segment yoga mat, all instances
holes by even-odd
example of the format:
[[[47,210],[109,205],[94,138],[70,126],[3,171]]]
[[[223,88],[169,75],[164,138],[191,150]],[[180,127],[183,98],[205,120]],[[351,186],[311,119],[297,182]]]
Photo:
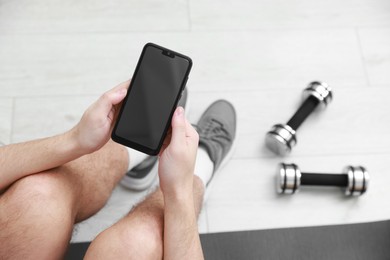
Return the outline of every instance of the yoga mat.
[[[368,259],[372,260],[379,259],[390,259],[390,220],[356,224],[349,224],[325,226],[290,228],[215,233],[201,234],[200,236],[205,259],[210,260],[224,260],[279,259],[299,260],[312,259],[318,260],[327,259],[331,260],[344,259],[364,260]],[[69,250],[65,259],[82,259],[88,247],[89,242],[71,244]]]

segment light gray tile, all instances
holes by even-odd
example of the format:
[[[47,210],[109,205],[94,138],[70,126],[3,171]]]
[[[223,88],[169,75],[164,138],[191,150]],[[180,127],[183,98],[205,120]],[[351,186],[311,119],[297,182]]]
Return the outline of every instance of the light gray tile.
[[[285,88],[304,84],[308,81],[316,79],[332,82],[338,85],[353,85],[366,83],[366,79],[356,37],[355,30],[266,30],[268,31],[230,33],[226,32],[193,34],[193,46],[188,53],[194,57],[194,68],[191,74],[189,83],[196,89],[225,91],[230,90]]]
[[[362,165],[368,168],[371,177],[367,193],[360,197],[345,197],[342,189],[335,187],[320,187],[314,188],[302,187],[299,193],[292,195],[277,195],[275,179],[277,166],[281,159],[243,159],[231,160],[227,166],[220,172],[215,181],[208,203],[208,215],[210,232],[262,229],[288,227],[322,225],[363,222],[390,218],[389,202],[387,198],[390,194],[387,183],[388,178],[386,161],[390,154],[381,155],[359,155],[304,157],[289,158],[285,161],[296,163],[302,171],[313,172],[340,173],[345,165]]]
[[[137,34],[71,35],[64,34],[54,35],[16,35],[0,36],[0,59],[8,61],[0,67],[0,90],[10,96],[100,94],[107,89],[131,77],[143,45],[147,42],[151,41],[184,53],[192,58],[194,63],[188,84],[195,90],[207,90],[216,91],[281,88],[300,86],[314,79],[329,81],[338,86],[353,86],[367,83],[355,30],[278,30],[276,31],[250,32],[186,33],[166,33],[162,34],[150,33]]]
[[[194,0],[190,2],[192,27],[193,30],[233,30],[281,28],[315,28],[371,26],[381,26],[390,24],[389,2],[385,0],[348,0],[340,2],[336,0],[324,1],[297,0],[289,1],[275,1],[257,0],[241,1],[237,0],[229,1],[220,0],[216,1],[198,0]]]
[[[17,36],[13,35],[0,37],[0,58],[7,61],[0,69],[0,89],[9,96],[75,95],[86,94],[94,94],[98,95],[117,84],[130,78],[140,52],[143,46],[139,44],[131,44],[127,46],[121,41],[122,37],[118,35],[114,37],[99,35],[66,35],[27,35]]]
[[[134,0],[106,1],[101,0],[95,1],[89,0],[85,1],[39,0],[23,0],[21,1],[2,1],[0,4],[0,30],[1,34],[26,33],[58,33],[91,32],[156,31],[166,31],[189,30],[189,24],[187,0],[176,0],[162,1],[150,0],[138,1]]]
[[[344,88],[330,83],[334,91],[334,99],[325,110],[318,110],[308,117],[297,132],[297,145],[293,149],[292,154],[297,156],[330,155],[339,154],[386,153],[390,152],[390,133],[387,128],[390,123],[387,115],[390,110],[388,99],[390,88],[386,87],[368,88]],[[280,90],[282,89],[251,91],[223,92],[190,92],[191,104],[190,119],[194,124],[206,108],[214,101],[218,99],[227,99],[235,106],[237,113],[237,146],[233,158],[274,157],[272,153],[265,148],[265,136],[274,124],[286,123],[296,111],[301,103],[301,93],[305,86],[296,86],[295,88]]]
[[[199,233],[208,233],[209,231],[208,219],[207,206],[207,200],[203,205],[200,213],[198,219],[198,229]]]
[[[10,98],[0,98],[0,142],[4,144],[8,144],[10,142],[12,122],[13,106],[13,100]]]
[[[12,142],[17,142],[46,137],[62,133],[70,129],[77,124],[82,115],[89,105],[93,103],[98,98],[95,96],[81,96],[77,97],[55,97],[33,98],[16,98],[12,139]]]
[[[390,84],[390,47],[390,28],[369,28],[365,29],[359,29],[359,36],[361,43],[364,60],[367,71],[369,78],[370,84],[375,85],[385,84],[388,85]]]

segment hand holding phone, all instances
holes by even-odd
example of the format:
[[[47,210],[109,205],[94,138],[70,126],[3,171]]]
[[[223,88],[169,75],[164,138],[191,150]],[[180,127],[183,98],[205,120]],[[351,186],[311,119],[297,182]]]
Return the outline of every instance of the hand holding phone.
[[[166,199],[173,198],[178,194],[192,194],[194,170],[198,145],[199,139],[198,133],[185,117],[183,108],[177,108],[172,118],[171,138],[166,138],[163,145],[160,153],[158,174],[159,172],[160,187]]]
[[[110,139],[116,114],[113,112],[119,110],[121,101],[125,98],[130,81],[127,81],[120,84],[114,88],[106,92],[97,100],[89,106],[76,126],[69,131],[69,134],[74,137],[78,146],[77,151],[82,155],[91,153],[96,151],[106,144],[109,139]]]
[[[190,58],[186,56],[152,43],[147,43],[144,47],[133,76],[127,95],[124,100],[112,133],[112,139],[117,142],[150,155],[157,155],[161,148],[164,139],[169,128],[172,116],[188,78],[192,66],[192,62]]]

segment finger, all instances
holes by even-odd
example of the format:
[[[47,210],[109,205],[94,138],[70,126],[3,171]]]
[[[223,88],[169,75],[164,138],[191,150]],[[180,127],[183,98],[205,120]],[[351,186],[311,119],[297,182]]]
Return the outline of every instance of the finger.
[[[119,97],[126,93],[128,89],[130,84],[130,80],[128,80],[126,81],[121,83],[115,87],[105,93],[106,94],[109,96],[110,96],[117,100],[113,100],[112,104],[115,105],[119,103],[123,100],[123,98],[118,100],[115,98],[118,98],[118,93],[119,95]]]
[[[162,146],[160,150],[159,155],[161,155],[170,143],[171,142],[172,132],[172,128],[170,127],[164,139]]]
[[[168,133],[165,138],[163,142],[164,145],[169,145],[171,141],[172,135],[171,133]]]
[[[107,117],[108,117],[108,119],[112,122],[113,122],[115,115],[116,110],[114,106],[113,106],[110,111]]]
[[[185,142],[186,136],[186,122],[184,114],[184,109],[181,107],[177,107],[172,118],[172,134],[171,141],[172,145],[181,145]]]
[[[126,88],[124,89],[128,89],[131,81],[130,79],[128,80],[123,82],[119,84],[110,90],[115,91],[119,89]]]
[[[127,91],[127,87],[123,83],[105,93],[97,100],[96,104],[98,112],[107,115],[112,111],[113,106],[119,103],[123,100],[126,95]]]
[[[110,90],[103,94],[102,98],[104,99],[105,98],[109,100],[112,106],[120,103],[122,101],[126,94],[129,87],[130,81],[130,80],[127,81],[123,82],[118,85]]]
[[[190,136],[194,136],[197,132],[190,122],[186,119],[185,120],[186,128],[186,132],[187,136],[192,137]]]
[[[120,103],[123,100],[127,93],[127,91],[129,87],[130,81],[125,81],[107,92],[106,93],[111,99],[111,103],[112,105],[116,105]]]
[[[199,140],[199,136],[197,131],[195,129],[189,122],[186,118],[186,134],[187,138],[189,138],[193,144],[198,145]]]

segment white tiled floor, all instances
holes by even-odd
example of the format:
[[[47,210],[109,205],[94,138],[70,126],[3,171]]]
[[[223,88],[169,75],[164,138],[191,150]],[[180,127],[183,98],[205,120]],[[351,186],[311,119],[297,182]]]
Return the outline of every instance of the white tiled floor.
[[[390,218],[387,160],[390,156],[390,98],[390,2],[386,0],[311,1],[307,0],[281,1],[252,0],[246,1],[230,0],[207,1],[201,0],[85,1],[45,0],[0,1],[0,140],[7,143],[17,142],[63,132],[74,125],[88,106],[99,94],[131,76],[142,47],[147,42],[155,42],[184,53],[193,58],[194,66],[188,84],[191,102],[189,118],[193,123],[213,100],[224,98],[232,102],[237,109],[238,123],[237,147],[230,162],[218,175],[209,199],[205,204],[199,222],[200,230],[204,232],[357,222]],[[278,162],[296,162],[303,170],[338,173],[346,164],[363,164],[370,170],[372,180],[367,194],[359,198],[345,199],[337,189],[306,190],[292,197],[276,196],[274,186],[274,175]],[[334,101],[325,111],[318,111],[307,120],[298,132],[298,144],[290,157],[278,158],[264,148],[264,135],[273,124],[286,122],[299,105],[302,90],[311,80],[324,80],[334,88]],[[128,212],[146,193],[133,193],[118,186],[106,207],[95,216],[78,227],[73,241],[90,240],[100,231]]]

